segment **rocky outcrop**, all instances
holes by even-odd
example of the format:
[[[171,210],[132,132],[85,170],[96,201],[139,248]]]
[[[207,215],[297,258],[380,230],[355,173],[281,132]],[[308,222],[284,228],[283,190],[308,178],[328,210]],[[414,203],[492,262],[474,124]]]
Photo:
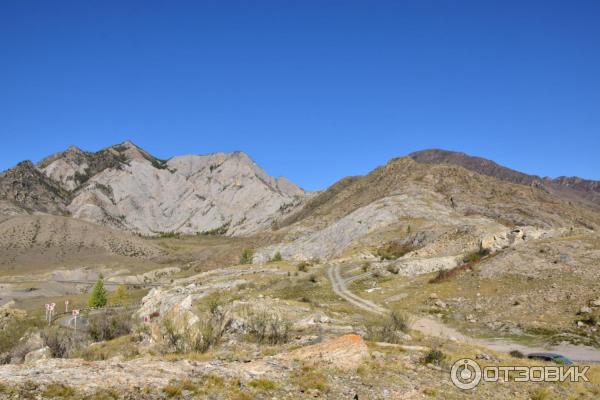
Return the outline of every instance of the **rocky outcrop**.
[[[362,337],[358,335],[350,334],[334,338],[314,345],[303,347],[280,356],[285,359],[304,361],[310,363],[323,365],[324,364],[335,365],[336,368],[345,369],[357,368],[369,355],[368,349]]]
[[[0,174],[0,199],[13,205],[16,209],[22,209],[28,212],[42,212],[63,215],[66,211],[66,207],[70,198],[69,193],[62,188],[36,168],[31,161],[23,161],[13,168]]]

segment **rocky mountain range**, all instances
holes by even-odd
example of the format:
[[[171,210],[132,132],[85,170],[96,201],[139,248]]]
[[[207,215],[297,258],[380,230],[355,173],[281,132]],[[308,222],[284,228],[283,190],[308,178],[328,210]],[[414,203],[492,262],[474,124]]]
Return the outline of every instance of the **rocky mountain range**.
[[[308,193],[283,178],[271,178],[243,152],[180,156],[162,161],[128,141],[94,153],[73,147],[35,163],[25,161],[0,175],[0,365],[0,394],[0,398],[107,398],[153,399],[230,398],[449,398],[473,398],[472,394],[453,389],[446,376],[458,355],[502,366],[527,361],[513,357],[539,351],[559,353],[577,362],[600,361],[600,310],[598,261],[600,257],[598,182],[575,178],[541,178],[505,168],[489,160],[441,150],[429,150],[394,159],[363,176],[346,177],[320,193]],[[477,398],[544,398],[545,387],[485,384],[476,390]],[[87,308],[99,279],[105,280],[110,308]],[[600,369],[593,370],[594,383],[577,388],[577,398],[595,399],[600,391]],[[62,312],[40,326],[43,305],[55,303]],[[569,398],[573,388],[552,384],[554,398]],[[61,309],[65,299],[70,307],[87,311],[81,321]],[[527,344],[512,340],[527,337]]]
[[[52,155],[35,164],[27,160],[0,175],[0,214],[10,215],[42,213],[70,216],[107,226],[147,235],[156,235],[174,232],[189,234],[202,233],[215,233],[231,235],[249,234],[269,227],[274,220],[298,208],[307,197],[307,193],[287,179],[270,177],[243,152],[180,156],[165,160],[159,160],[129,141],[95,152],[87,152],[72,146],[63,152]]]
[[[544,230],[570,228],[595,229],[599,227],[600,183],[573,177],[542,178],[515,171],[482,158],[441,150],[426,150],[395,159],[365,176],[344,178],[321,193],[308,193],[287,179],[270,177],[247,155],[242,152],[179,156],[166,160],[158,159],[129,141],[95,152],[87,152],[74,147],[50,156],[35,164],[27,160],[0,175],[0,215],[47,214],[72,217],[120,230],[151,236],[159,236],[172,233],[246,236],[262,232],[273,232],[275,237],[266,241],[272,243],[256,251],[257,260],[268,260],[276,251],[291,259],[329,258],[345,252],[379,244],[387,232],[420,226],[419,236],[402,234],[403,240],[423,247],[428,242],[439,244],[438,238],[459,229],[463,243],[476,243],[486,236],[502,235],[509,229],[526,226]],[[442,257],[453,252],[447,248],[447,253],[431,250],[431,254]]]

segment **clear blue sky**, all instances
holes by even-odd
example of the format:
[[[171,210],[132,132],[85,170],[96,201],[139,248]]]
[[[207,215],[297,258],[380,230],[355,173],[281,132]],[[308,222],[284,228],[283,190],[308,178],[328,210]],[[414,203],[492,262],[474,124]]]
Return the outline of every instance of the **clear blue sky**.
[[[363,174],[391,158],[428,147],[445,148],[483,156],[519,170],[540,175],[577,175],[600,180],[600,0],[558,1],[259,1],[17,1],[0,1],[0,169],[6,169],[24,159],[36,160],[73,144],[90,151],[129,139],[161,158],[182,154],[240,150],[247,152],[272,175],[285,175],[307,189],[322,189],[345,175]]]

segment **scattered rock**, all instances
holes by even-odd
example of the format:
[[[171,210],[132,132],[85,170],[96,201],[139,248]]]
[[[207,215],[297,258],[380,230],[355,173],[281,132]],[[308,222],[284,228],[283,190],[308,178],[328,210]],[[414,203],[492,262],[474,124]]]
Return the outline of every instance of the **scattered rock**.
[[[582,306],[579,312],[581,314],[588,314],[592,312],[592,310],[591,308],[587,306],[583,306],[583,308]]]
[[[444,301],[438,299],[438,300],[435,301],[434,305],[440,308],[446,309],[447,305]]]

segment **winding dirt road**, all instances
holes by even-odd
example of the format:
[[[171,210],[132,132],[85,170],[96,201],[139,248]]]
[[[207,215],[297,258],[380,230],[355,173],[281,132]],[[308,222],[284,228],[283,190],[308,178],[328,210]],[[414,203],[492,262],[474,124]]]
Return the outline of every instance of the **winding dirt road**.
[[[500,352],[509,352],[517,349],[523,353],[549,352],[561,354],[577,362],[600,363],[600,350],[590,346],[574,345],[566,343],[555,346],[544,345],[534,346],[527,346],[511,342],[503,339],[487,340],[469,337],[435,319],[422,317],[415,320],[411,328],[430,336],[470,343]],[[350,291],[347,287],[347,283],[370,277],[372,273],[365,273],[344,279],[340,274],[339,265],[333,265],[326,271],[332,284],[333,291],[339,296],[355,306],[376,315],[384,315],[390,311],[368,300],[361,298]]]
[[[369,312],[380,315],[385,315],[388,311],[384,308],[370,301],[361,298],[349,291],[346,285],[346,281],[341,276],[339,270],[339,265],[332,265],[327,272],[332,285],[332,289],[336,294],[357,307]]]

